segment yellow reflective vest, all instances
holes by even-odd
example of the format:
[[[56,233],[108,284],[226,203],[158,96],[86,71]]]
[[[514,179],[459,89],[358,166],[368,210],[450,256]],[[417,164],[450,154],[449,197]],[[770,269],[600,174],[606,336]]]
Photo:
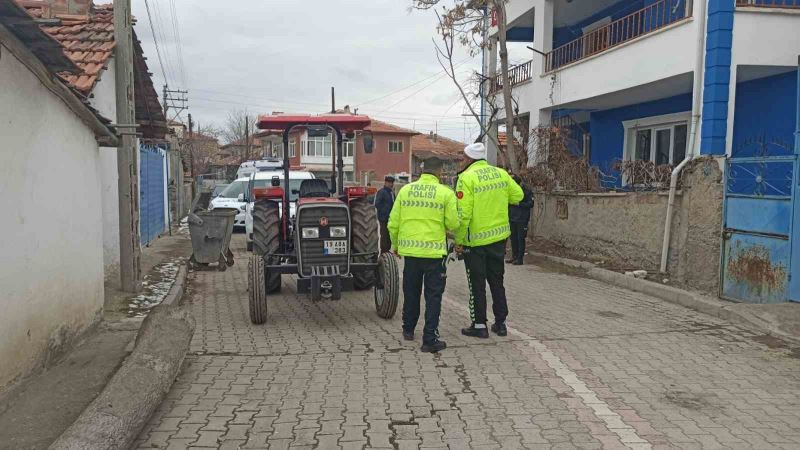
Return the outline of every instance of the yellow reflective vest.
[[[507,239],[510,235],[510,228],[508,212],[508,206],[517,204],[524,199],[523,190],[509,175],[505,170],[489,165],[484,159],[475,162],[459,174],[456,192],[461,223],[459,228],[455,235],[456,244],[472,247],[488,245]]]
[[[404,186],[397,195],[389,218],[388,227],[392,243],[401,256],[424,258],[440,258],[447,255],[446,231],[455,231],[459,225],[456,197],[453,191],[440,183],[434,175],[423,174],[418,181]]]

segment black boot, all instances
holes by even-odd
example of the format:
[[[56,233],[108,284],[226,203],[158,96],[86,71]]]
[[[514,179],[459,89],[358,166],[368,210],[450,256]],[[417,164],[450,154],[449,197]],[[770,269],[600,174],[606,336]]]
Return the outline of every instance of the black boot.
[[[403,336],[404,340],[408,341],[412,341],[415,339],[414,332],[412,331],[405,331],[404,329],[403,334]]]
[[[474,324],[469,327],[461,329],[462,335],[470,337],[475,337],[485,339],[489,338],[489,333],[487,328],[475,328]]]
[[[435,342],[430,344],[423,344],[421,347],[421,351],[425,353],[437,353],[447,348],[446,342],[439,340]]]
[[[503,336],[504,338],[508,334],[506,325],[503,323],[496,323],[492,325],[491,330],[493,332],[499,336]]]

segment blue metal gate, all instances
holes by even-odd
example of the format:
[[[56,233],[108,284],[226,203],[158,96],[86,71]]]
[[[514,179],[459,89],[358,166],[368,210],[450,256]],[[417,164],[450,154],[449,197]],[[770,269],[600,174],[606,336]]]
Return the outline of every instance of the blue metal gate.
[[[785,302],[789,297],[789,284],[792,265],[792,236],[796,179],[796,156],[762,156],[764,157],[732,158],[727,163],[725,187],[721,297],[753,303],[772,303]],[[766,148],[773,144],[762,143]]]
[[[154,146],[140,145],[140,241],[143,246],[149,244],[166,230],[165,209],[165,189],[166,185],[165,178],[165,160],[166,152],[162,149]]]

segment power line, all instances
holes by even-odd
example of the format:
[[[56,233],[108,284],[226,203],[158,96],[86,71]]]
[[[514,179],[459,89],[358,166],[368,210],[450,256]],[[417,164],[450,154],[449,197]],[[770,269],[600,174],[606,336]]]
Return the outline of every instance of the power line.
[[[166,72],[164,66],[163,60],[158,42],[149,4],[148,0],[145,0],[145,4],[152,36],[153,38],[162,74],[165,81],[167,80]]]
[[[435,77],[439,77],[445,72],[442,70],[429,76],[396,90],[377,98],[363,102],[357,104],[356,106],[360,107],[364,105],[378,101],[417,85]],[[455,64],[455,67],[462,65],[473,58],[469,57]]]
[[[185,63],[183,55],[183,48],[178,17],[177,14],[177,9],[175,5],[175,0],[170,0],[170,5],[172,22],[176,45],[179,57],[178,61],[184,87],[188,86],[188,80],[185,69]]]
[[[155,3],[153,10],[153,14],[155,18],[156,28],[161,35],[162,43],[169,41],[162,19],[162,15],[159,4]],[[166,58],[165,57],[167,71],[171,78],[170,82],[167,84],[177,84],[177,78],[175,74],[176,73],[173,62],[173,57],[170,53],[170,47],[165,44],[164,51]]]

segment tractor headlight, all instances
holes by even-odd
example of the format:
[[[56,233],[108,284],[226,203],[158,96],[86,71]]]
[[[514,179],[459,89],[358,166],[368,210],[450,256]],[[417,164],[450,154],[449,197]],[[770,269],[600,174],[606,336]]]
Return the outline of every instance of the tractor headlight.
[[[347,230],[345,226],[339,226],[335,227],[330,227],[330,237],[335,238],[343,238],[347,237]]]
[[[302,229],[302,237],[306,239],[311,238],[311,239],[320,237],[319,236],[319,228],[315,227],[308,227]]]

